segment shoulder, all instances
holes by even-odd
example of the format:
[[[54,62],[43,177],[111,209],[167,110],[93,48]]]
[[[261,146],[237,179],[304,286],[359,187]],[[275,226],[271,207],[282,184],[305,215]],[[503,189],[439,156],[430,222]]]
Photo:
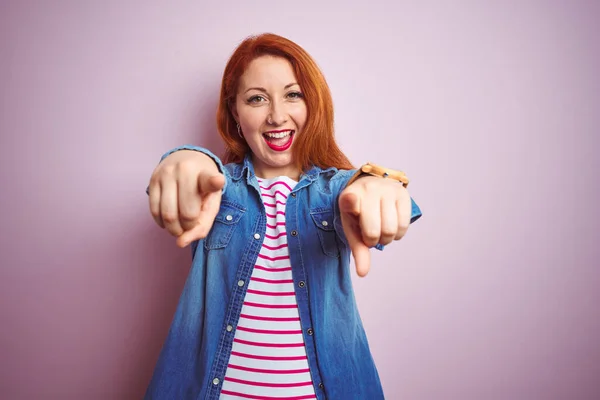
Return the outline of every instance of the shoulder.
[[[337,170],[337,168],[335,174],[331,177],[331,181],[337,182],[340,181],[345,185],[348,181],[354,174],[356,171],[355,169],[349,170]]]
[[[334,167],[322,169],[315,167],[308,173],[313,172],[312,178],[316,184],[315,186],[322,192],[329,193],[336,195],[344,188],[351,177],[352,177],[356,170],[350,170],[338,169]]]
[[[235,176],[239,174],[239,172],[243,165],[240,163],[226,163],[228,164],[224,164],[224,167],[231,176]]]

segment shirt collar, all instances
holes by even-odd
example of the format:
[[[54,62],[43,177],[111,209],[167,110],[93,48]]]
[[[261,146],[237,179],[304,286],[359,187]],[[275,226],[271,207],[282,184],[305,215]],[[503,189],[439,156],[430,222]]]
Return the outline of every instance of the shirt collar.
[[[232,179],[239,180],[245,177],[248,184],[250,184],[255,177],[255,173],[251,157],[251,153],[249,151],[245,156],[243,162],[235,164],[231,174]],[[322,169],[319,167],[314,165],[300,176],[300,181],[306,179],[311,182],[315,181],[321,173],[337,170],[335,167],[330,167],[326,169]]]

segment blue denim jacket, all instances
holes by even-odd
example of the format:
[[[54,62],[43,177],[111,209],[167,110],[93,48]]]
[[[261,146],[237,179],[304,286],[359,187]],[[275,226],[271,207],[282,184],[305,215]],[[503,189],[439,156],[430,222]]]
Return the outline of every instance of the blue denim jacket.
[[[220,209],[211,230],[205,239],[192,244],[193,263],[145,397],[158,400],[218,399],[225,374],[237,324],[248,283],[266,231],[266,216],[253,166],[248,156],[243,163],[223,165],[219,158],[206,149],[193,146],[181,146],[166,153],[163,158],[175,151],[182,149],[201,151],[212,158],[226,178]],[[288,198],[286,208],[286,227],[293,278],[310,371],[318,399],[350,400],[355,399],[376,400],[385,397],[358,311],[351,282],[353,271],[349,266],[351,254],[342,228],[337,199],[355,170],[322,169],[314,167],[303,175]],[[421,216],[421,211],[413,200],[411,224]]]

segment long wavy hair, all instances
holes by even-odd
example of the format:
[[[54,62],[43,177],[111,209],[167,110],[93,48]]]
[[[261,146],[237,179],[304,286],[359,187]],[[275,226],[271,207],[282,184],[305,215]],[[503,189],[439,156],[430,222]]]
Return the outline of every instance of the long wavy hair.
[[[240,78],[248,66],[255,58],[265,55],[278,56],[287,59],[291,64],[304,96],[307,108],[307,120],[301,133],[296,138],[292,150],[292,157],[297,167],[304,172],[313,165],[323,168],[335,167],[339,169],[353,169],[354,167],[338,146],[334,137],[334,116],[332,96],[328,84],[313,58],[301,47],[287,38],[270,33],[247,37],[234,51],[225,68],[222,80],[219,103],[216,117],[218,131],[225,143],[225,162],[241,162],[250,149],[246,142],[238,135],[236,122],[231,111],[232,107],[235,103]]]

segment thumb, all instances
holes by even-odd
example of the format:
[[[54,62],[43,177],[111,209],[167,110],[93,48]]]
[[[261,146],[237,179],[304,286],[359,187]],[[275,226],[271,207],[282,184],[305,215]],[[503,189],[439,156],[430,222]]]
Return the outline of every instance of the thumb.
[[[183,248],[187,246],[199,237],[200,235],[198,231],[200,231],[200,228],[197,224],[195,227],[190,230],[186,231],[178,237],[177,237],[176,241],[176,245],[181,248]]]
[[[360,213],[360,198],[356,193],[346,190],[340,194],[339,203],[340,210],[342,213],[346,213],[353,216],[358,216]]]
[[[225,179],[224,175],[220,173],[214,174],[201,173],[198,177],[198,182],[200,193],[209,193],[219,191],[223,189],[225,183]]]
[[[353,256],[357,273],[361,277],[366,276],[370,268],[370,250],[368,246],[363,243],[358,220],[360,213],[360,199],[355,193],[347,192],[341,194],[339,201],[343,229]]]

